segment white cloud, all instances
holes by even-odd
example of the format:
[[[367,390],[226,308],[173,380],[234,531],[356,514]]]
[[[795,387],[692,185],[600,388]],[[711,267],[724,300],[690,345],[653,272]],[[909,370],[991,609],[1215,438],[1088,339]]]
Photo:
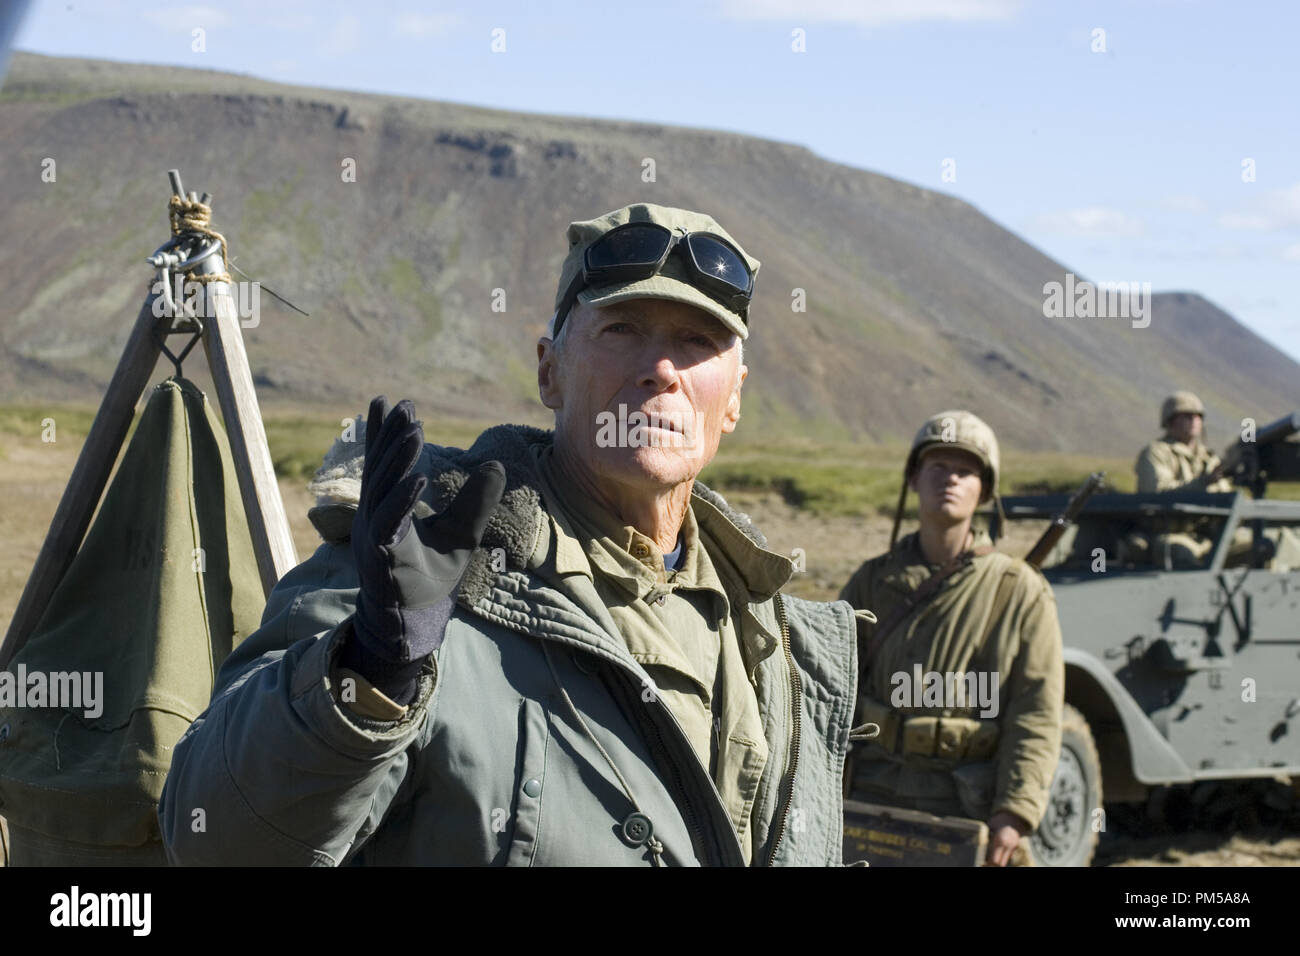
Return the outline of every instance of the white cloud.
[[[1111,237],[1134,237],[1144,234],[1144,225],[1141,220],[1118,209],[1100,206],[1093,206],[1045,213],[1037,216],[1033,224],[1040,230],[1076,236]]]
[[[1224,228],[1238,230],[1272,230],[1300,226],[1300,181],[1289,187],[1273,190],[1249,203],[1240,210],[1220,215],[1218,222]]]
[[[395,17],[393,23],[395,31],[401,35],[415,37],[427,37],[446,33],[462,19],[459,15],[452,13],[404,13]]]
[[[187,5],[188,6],[165,7],[147,11],[143,15],[146,20],[170,32],[188,33],[196,27],[209,28],[227,25],[228,19],[225,12],[209,6]]]
[[[1185,213],[1198,215],[1207,212],[1209,207],[1205,200],[1200,197],[1189,194],[1177,194],[1164,197],[1161,201],[1161,207],[1167,211],[1179,213]]]
[[[1018,13],[1023,4],[1021,0],[722,0],[721,11],[725,17],[738,20],[786,20],[795,23],[822,22],[852,23],[863,26],[879,26],[889,24],[928,21],[958,21],[962,22],[1009,19]]]
[[[1294,243],[1284,248],[1282,252],[1282,258],[1287,261],[1291,261],[1300,262],[1300,243]]]

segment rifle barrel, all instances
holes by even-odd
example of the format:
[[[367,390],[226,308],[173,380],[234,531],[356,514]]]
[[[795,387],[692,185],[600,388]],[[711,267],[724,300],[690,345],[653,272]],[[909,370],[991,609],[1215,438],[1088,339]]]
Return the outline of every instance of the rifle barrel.
[[[1104,480],[1104,472],[1094,472],[1073,495],[1063,510],[1054,516],[1049,526],[1040,537],[1024,560],[1035,567],[1039,567],[1063,535],[1066,529],[1075,522],[1090,498],[1101,486]]]

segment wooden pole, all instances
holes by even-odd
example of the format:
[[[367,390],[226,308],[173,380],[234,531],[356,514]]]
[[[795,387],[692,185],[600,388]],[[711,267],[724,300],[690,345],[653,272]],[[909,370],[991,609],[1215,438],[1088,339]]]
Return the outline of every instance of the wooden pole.
[[[36,627],[58,585],[74,559],[102,495],[134,415],[136,405],[155,367],[161,350],[154,331],[159,321],[153,313],[154,294],[150,293],[142,307],[62,497],[0,649],[0,670],[5,668]]]
[[[226,429],[246,517],[265,595],[269,595],[278,579],[297,564],[296,552],[282,503],[243,340],[239,319],[228,281],[210,281],[203,284],[204,324],[202,339]],[[215,253],[193,267],[194,274],[218,274],[225,271],[225,262]],[[178,172],[170,171],[173,189],[182,189]],[[211,196],[205,191],[201,200],[210,204]],[[196,192],[190,192],[191,201],[200,199]]]
[[[242,499],[265,593],[269,593],[281,576],[297,564],[296,554],[275,475],[243,341],[237,312],[227,282],[207,282],[205,286],[205,329],[203,341],[231,447]],[[199,271],[210,265],[210,272],[222,269],[220,257],[215,255],[199,265]]]
[[[135,413],[135,407],[152,374],[162,349],[156,332],[161,321],[154,313],[155,293],[151,292],[141,309],[56,512],[36,562],[0,648],[0,669],[6,668],[39,623],[56,588],[74,560],[99,503]],[[203,341],[229,439],[246,516],[264,590],[267,595],[280,577],[298,563],[274,472],[234,304],[227,282],[206,282]],[[197,266],[195,272],[221,272],[224,266],[215,254]],[[174,196],[186,195],[177,169],[167,171]]]

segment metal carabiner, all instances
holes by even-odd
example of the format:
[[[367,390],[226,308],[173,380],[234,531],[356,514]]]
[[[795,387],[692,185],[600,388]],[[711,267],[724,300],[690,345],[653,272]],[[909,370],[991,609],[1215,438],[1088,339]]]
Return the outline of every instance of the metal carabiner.
[[[196,265],[210,257],[221,248],[221,241],[216,239],[211,239],[207,245],[196,254],[185,260],[180,262],[174,267],[177,272],[187,272]]]

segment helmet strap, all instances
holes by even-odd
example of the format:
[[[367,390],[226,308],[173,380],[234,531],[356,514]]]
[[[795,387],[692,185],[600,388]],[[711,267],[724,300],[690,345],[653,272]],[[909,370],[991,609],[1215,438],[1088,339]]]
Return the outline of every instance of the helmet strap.
[[[997,527],[998,529],[998,537],[995,541],[1001,538],[1006,528],[1006,519],[1002,504],[1001,496],[995,493],[993,499],[995,510],[998,517]]]
[[[895,544],[897,539],[904,507],[906,497],[908,489],[908,479],[905,469],[904,479],[901,486],[892,528],[889,546],[889,550],[893,550]]]

